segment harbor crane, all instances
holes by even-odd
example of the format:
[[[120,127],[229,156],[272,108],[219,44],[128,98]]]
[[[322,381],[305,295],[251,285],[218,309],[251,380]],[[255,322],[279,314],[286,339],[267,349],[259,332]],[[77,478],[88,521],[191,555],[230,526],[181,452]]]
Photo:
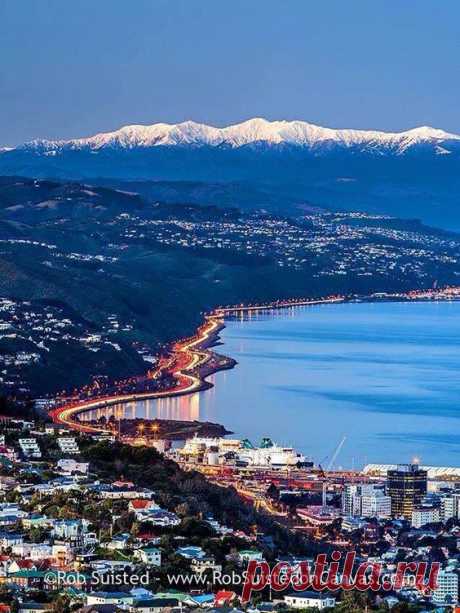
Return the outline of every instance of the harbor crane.
[[[320,471],[320,475],[322,479],[322,513],[325,514],[327,505],[327,475],[326,473],[332,470],[334,464],[346,440],[345,434],[341,439],[334,451],[326,467],[326,470],[324,470],[321,464],[318,464]]]

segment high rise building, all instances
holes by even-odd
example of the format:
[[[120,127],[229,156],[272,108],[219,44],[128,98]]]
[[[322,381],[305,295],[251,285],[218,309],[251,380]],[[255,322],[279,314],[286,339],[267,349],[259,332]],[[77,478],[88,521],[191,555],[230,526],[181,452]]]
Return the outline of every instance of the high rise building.
[[[388,470],[387,477],[387,493],[391,499],[391,512],[394,517],[404,517],[411,520],[414,508],[420,507],[423,499],[427,491],[427,472],[423,470],[416,464],[404,464],[399,466],[394,470]]]
[[[454,490],[454,492],[443,494],[440,500],[441,516],[442,521],[446,521],[452,518],[456,519],[460,519],[460,492]]]
[[[440,520],[440,511],[439,507],[421,507],[419,508],[415,508],[412,512],[411,525],[416,528],[420,528],[426,525],[439,522]]]
[[[367,484],[346,484],[343,491],[342,498],[342,510],[345,516],[356,517],[356,516],[371,517],[389,517],[391,510],[391,501],[389,497],[385,496],[382,485],[365,483]]]
[[[342,510],[344,515],[351,517],[360,515],[360,500],[362,488],[363,486],[360,484],[346,484],[343,491],[342,496]]]
[[[371,494],[366,494],[361,497],[361,515],[365,517],[370,517],[385,518],[391,516],[391,498],[387,496],[381,491],[377,490]]]

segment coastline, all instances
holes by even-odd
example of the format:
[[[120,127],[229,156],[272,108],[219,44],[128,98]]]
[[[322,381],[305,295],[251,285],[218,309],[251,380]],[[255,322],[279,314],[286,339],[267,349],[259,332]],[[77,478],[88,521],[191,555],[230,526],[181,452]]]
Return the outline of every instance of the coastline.
[[[120,403],[159,398],[175,397],[203,391],[214,386],[206,378],[220,371],[234,368],[238,364],[235,360],[212,351],[219,343],[220,333],[225,327],[225,319],[238,314],[266,311],[325,304],[364,302],[380,302],[395,301],[406,302],[435,300],[448,301],[460,299],[460,288],[445,288],[440,290],[430,290],[416,291],[398,294],[382,293],[365,296],[352,295],[346,296],[331,296],[315,299],[296,299],[277,301],[263,304],[220,307],[205,315],[203,324],[199,326],[194,336],[176,341],[170,348],[170,357],[165,364],[161,363],[151,374],[152,378],[157,378],[166,372],[174,378],[176,386],[158,391],[151,391],[99,397],[81,400],[60,406],[51,410],[49,415],[54,422],[78,431],[95,434],[113,434],[110,429],[82,423],[78,419],[78,415],[84,411],[106,407]]]
[[[171,348],[171,357],[166,366],[161,365],[151,374],[152,378],[159,377],[165,369],[178,381],[175,387],[159,391],[151,391],[109,396],[103,396],[63,405],[53,409],[49,412],[49,416],[56,423],[81,432],[92,433],[112,433],[106,428],[81,423],[77,418],[80,413],[89,410],[103,408],[120,403],[159,398],[176,397],[206,390],[213,386],[206,378],[222,370],[232,369],[236,365],[236,361],[231,358],[217,354],[209,349],[218,343],[220,331],[225,327],[223,320],[215,314],[205,315],[205,321],[197,330],[196,334],[192,337],[175,342]]]

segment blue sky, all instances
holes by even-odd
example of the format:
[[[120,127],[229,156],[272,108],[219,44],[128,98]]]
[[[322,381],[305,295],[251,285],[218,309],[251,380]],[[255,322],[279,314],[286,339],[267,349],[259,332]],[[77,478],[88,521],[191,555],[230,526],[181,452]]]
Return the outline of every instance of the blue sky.
[[[302,119],[325,126],[400,130],[420,125],[429,125],[460,133],[460,2],[456,0],[421,0],[413,1],[363,0],[53,0],[0,0],[0,145],[13,145],[36,137],[65,138],[114,129],[128,123],[176,122],[188,119],[222,125],[256,116],[272,119]]]

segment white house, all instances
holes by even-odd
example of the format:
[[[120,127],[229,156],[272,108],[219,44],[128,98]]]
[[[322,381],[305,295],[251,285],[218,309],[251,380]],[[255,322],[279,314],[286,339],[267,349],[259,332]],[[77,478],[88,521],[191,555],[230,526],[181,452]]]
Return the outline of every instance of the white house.
[[[148,547],[147,548],[139,549],[135,550],[134,557],[143,563],[147,565],[157,566],[160,567],[161,565],[161,552],[158,548]]]
[[[51,557],[52,555],[52,548],[50,545],[42,543],[21,543],[13,546],[12,549],[12,553],[23,558],[29,558],[35,561]]]
[[[15,515],[13,516],[23,517],[28,516],[26,512],[20,509],[19,503],[0,503],[0,517],[6,516],[10,516]]]
[[[105,545],[106,548],[110,550],[119,550],[121,551],[127,548],[129,541],[131,537],[129,533],[125,533],[114,536],[110,542]]]
[[[324,609],[329,607],[331,608],[335,607],[336,598],[326,593],[311,591],[299,591],[299,592],[284,596],[284,600],[288,607],[300,609],[309,608]]]
[[[53,535],[57,538],[64,539],[76,539],[80,537],[86,531],[89,524],[88,520],[82,519],[65,519],[56,521],[53,528]]]
[[[15,545],[21,544],[23,541],[23,535],[21,534],[6,532],[2,532],[4,533],[0,533],[0,547],[2,550],[6,549]]]
[[[41,452],[36,439],[34,438],[20,438],[18,441],[22,452],[26,457],[31,458],[37,459],[41,458]]]
[[[350,516],[377,517],[390,517],[391,513],[391,501],[390,497],[385,495],[381,486],[377,484],[361,483],[363,484],[346,484],[342,496],[342,510],[345,515]]]
[[[45,433],[48,435],[56,435],[69,432],[69,430],[63,425],[61,424],[49,423],[45,425]],[[49,403],[48,399],[45,403]]]
[[[95,490],[101,498],[114,499],[129,499],[152,498],[153,492],[145,488],[139,488],[130,482],[121,482],[119,481],[112,484],[104,484],[96,486]]]
[[[174,513],[160,509],[157,510],[153,510],[142,516],[152,524],[153,526],[173,527],[177,526],[182,522]]]
[[[37,513],[32,513],[27,517],[23,517],[21,521],[23,528],[28,529],[35,527],[44,528],[51,528],[54,524],[55,520],[53,518],[49,518],[44,515],[41,515]]]
[[[57,470],[65,474],[80,473],[85,475],[88,471],[89,467],[89,463],[83,462],[78,462],[73,459],[60,459],[57,463]]]
[[[133,604],[129,608],[130,613],[163,613],[167,611],[176,610],[179,604],[180,604],[178,598],[168,597],[155,597],[150,599],[145,599],[135,600]]]
[[[391,517],[391,497],[386,495],[382,492],[378,490],[371,494],[365,494],[361,496],[361,513],[363,517],[368,517],[387,518]]]
[[[121,605],[132,604],[134,599],[132,595],[128,593],[124,592],[91,592],[86,595],[86,605],[110,604]]]
[[[57,441],[60,449],[63,453],[72,455],[80,453],[79,447],[75,437],[59,437]]]
[[[207,556],[203,558],[194,558],[191,562],[191,568],[193,572],[197,574],[201,574],[206,571],[210,570],[214,572],[222,572],[222,565],[216,563],[215,558],[211,556]]]

